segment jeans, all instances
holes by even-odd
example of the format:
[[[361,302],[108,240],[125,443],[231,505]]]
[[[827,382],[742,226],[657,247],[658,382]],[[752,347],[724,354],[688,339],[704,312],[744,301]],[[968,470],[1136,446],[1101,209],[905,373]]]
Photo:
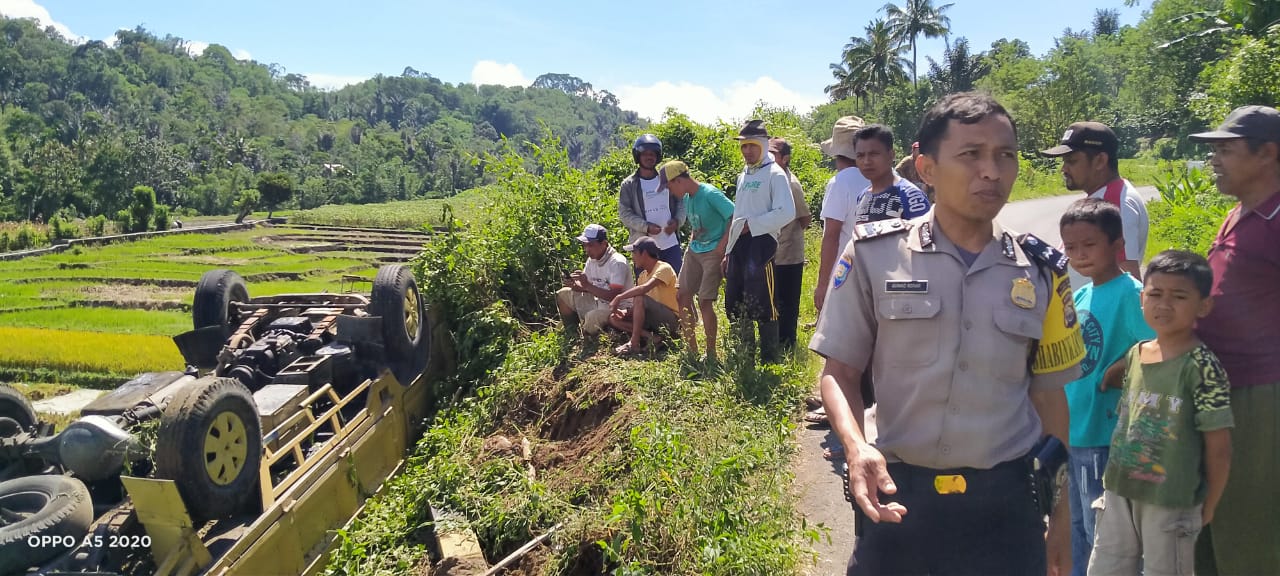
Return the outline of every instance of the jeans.
[[[1069,451],[1068,474],[1068,494],[1072,523],[1071,539],[1072,547],[1072,576],[1085,576],[1094,542],[1096,517],[1095,510],[1091,507],[1092,502],[1104,494],[1102,477],[1109,457],[1109,447],[1071,447]]]

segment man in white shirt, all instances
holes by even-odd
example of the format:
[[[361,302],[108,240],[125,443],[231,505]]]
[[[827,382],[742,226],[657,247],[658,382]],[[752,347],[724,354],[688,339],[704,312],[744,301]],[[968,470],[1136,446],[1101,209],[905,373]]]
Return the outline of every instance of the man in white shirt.
[[[577,239],[583,246],[588,258],[582,270],[572,271],[556,294],[557,307],[567,327],[579,326],[584,334],[596,335],[608,324],[611,300],[634,285],[633,269],[625,257],[609,245],[607,229],[597,224],[589,224]]]
[[[818,279],[814,293],[815,308],[820,311],[823,305],[832,270],[837,260],[853,233],[853,222],[845,223],[853,215],[859,195],[871,185],[870,181],[855,167],[856,154],[855,143],[856,134],[864,125],[863,120],[855,115],[839,118],[833,127],[831,138],[821,143],[822,152],[834,158],[838,172],[828,183],[820,213],[823,223],[823,234]]]
[[[738,176],[734,210],[724,262],[726,283],[725,292],[726,313],[745,341],[753,341],[757,322],[760,336],[760,354],[762,362],[775,363],[780,359],[779,324],[775,301],[774,259],[777,249],[777,238],[782,228],[795,218],[795,208],[788,176],[767,151],[770,138],[762,120],[750,120],[742,127],[737,138],[746,166]]]
[[[1046,157],[1063,157],[1062,172],[1065,186],[1069,190],[1086,192],[1089,197],[1102,199],[1118,207],[1122,215],[1123,241],[1123,255],[1119,258],[1120,268],[1141,281],[1141,266],[1147,243],[1149,220],[1144,200],[1131,183],[1121,178],[1118,172],[1118,138],[1107,125],[1096,122],[1077,122],[1068,127],[1062,138],[1059,146],[1040,152]],[[1072,282],[1075,287],[1082,285],[1073,277]]]

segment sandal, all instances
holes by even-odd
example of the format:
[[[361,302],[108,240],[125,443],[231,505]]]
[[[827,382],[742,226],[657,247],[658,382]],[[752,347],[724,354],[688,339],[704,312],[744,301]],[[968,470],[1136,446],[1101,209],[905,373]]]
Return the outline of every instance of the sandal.
[[[803,418],[805,422],[819,426],[829,426],[829,421],[827,415],[823,409],[819,407],[819,409],[806,413]]]
[[[812,411],[817,410],[823,406],[823,403],[821,397],[817,395],[811,395],[804,398],[804,403],[807,410]]]

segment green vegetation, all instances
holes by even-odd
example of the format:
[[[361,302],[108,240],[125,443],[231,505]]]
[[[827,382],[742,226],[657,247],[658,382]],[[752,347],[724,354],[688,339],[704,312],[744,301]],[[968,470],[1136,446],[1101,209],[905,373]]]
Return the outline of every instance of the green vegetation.
[[[1242,0],[1155,0],[1137,25],[1120,27],[1116,10],[1097,10],[1090,30],[1065,30],[1046,54],[1033,56],[1027,43],[1015,38],[1000,39],[983,51],[973,51],[964,36],[951,37],[940,61],[929,58],[927,74],[922,63],[919,84],[910,82],[916,38],[964,33],[952,27],[944,13],[951,4],[937,5],[931,0],[908,0],[884,7],[885,20],[876,19],[866,26],[864,36],[853,36],[831,68],[834,82],[826,89],[833,101],[813,110],[809,135],[816,140],[826,137],[836,117],[853,114],[890,125],[900,137],[904,153],[925,109],[944,94],[975,88],[990,91],[1010,110],[1018,125],[1022,155],[1039,163],[1034,153],[1055,143],[1069,124],[1082,120],[1097,120],[1111,125],[1121,140],[1120,156],[1169,160],[1202,155],[1203,149],[1185,137],[1220,122],[1231,108],[1245,104],[1280,105],[1280,28],[1274,25],[1280,15],[1274,2],[1250,2]]]
[[[293,213],[289,218],[289,222],[297,224],[404,229],[421,229],[425,227],[438,227],[447,225],[448,215],[465,224],[475,222],[484,217],[493,210],[492,202],[486,197],[483,187],[467,191],[447,199],[434,199],[398,201],[379,204],[359,205],[328,205]]]
[[[30,20],[4,18],[0,20],[0,60],[6,63],[0,78],[0,220],[47,220],[60,213],[64,223],[101,214],[122,224],[119,230],[144,229],[153,222],[130,212],[130,190],[143,185],[155,190],[155,207],[166,206],[178,219],[199,214],[235,214],[240,191],[258,187],[264,208],[311,208],[330,203],[368,203],[447,196],[494,181],[483,159],[507,138],[517,142],[534,139],[546,129],[564,139],[571,164],[587,165],[619,142],[615,134],[618,125],[640,123],[636,115],[619,109],[616,96],[569,75],[548,73],[528,87],[453,85],[407,67],[399,77],[379,76],[337,91],[321,91],[279,65],[237,60],[225,47],[214,44],[193,55],[184,39],[157,35],[140,27],[116,32],[113,45],[98,40],[75,44]],[[288,178],[289,187],[261,188],[264,173]]]
[[[1148,204],[1151,232],[1146,255],[1147,259],[1166,249],[1188,250],[1198,254],[1206,254],[1229,210],[1236,203],[1235,199],[1219,193],[1213,185],[1212,175],[1198,169],[1171,170],[1158,182],[1157,187],[1160,192],[1160,199]]]

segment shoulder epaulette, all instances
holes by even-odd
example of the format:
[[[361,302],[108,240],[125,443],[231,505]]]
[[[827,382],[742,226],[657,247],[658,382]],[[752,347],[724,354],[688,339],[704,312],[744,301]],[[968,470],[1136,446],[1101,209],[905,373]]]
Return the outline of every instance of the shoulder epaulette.
[[[1066,255],[1029,232],[1018,236],[1018,242],[1025,254],[1032,260],[1041,265],[1046,266],[1058,273],[1066,273],[1068,264],[1068,259]]]
[[[855,240],[865,240],[895,233],[899,233],[907,231],[908,227],[905,220],[899,219],[888,219],[886,220],[876,221],[855,225],[853,233]]]

